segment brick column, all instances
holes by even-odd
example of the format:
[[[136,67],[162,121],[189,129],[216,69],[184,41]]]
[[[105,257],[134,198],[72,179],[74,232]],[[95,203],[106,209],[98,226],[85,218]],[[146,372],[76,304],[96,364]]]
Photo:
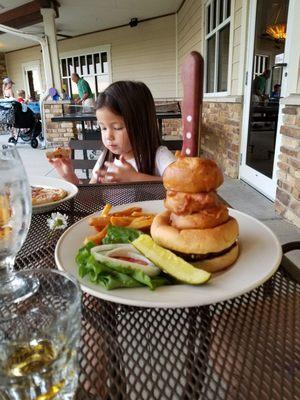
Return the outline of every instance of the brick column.
[[[72,122],[52,122],[50,118],[57,116],[61,116],[63,113],[63,105],[69,103],[66,101],[58,102],[50,101],[44,102],[45,124],[46,138],[48,143],[51,145],[67,146],[69,139],[77,135],[77,131],[76,124]]]
[[[239,156],[242,116],[242,103],[232,103],[204,101],[203,103],[202,118],[202,127],[200,135],[200,144],[201,154],[205,157],[215,160],[222,169],[225,174],[233,178],[237,178],[239,169]]]
[[[173,135],[175,139],[182,138],[182,118],[167,119],[167,118],[162,120],[162,130],[164,139],[168,138],[172,138]],[[155,99],[155,103],[156,109],[162,112],[172,112],[177,111],[177,103],[181,104],[181,100],[174,98],[167,98],[165,99]]]
[[[280,152],[279,157],[277,179],[278,177],[276,195],[275,208],[277,212],[300,228],[300,106],[287,106],[282,110],[283,116],[283,123],[280,130],[282,137]]]

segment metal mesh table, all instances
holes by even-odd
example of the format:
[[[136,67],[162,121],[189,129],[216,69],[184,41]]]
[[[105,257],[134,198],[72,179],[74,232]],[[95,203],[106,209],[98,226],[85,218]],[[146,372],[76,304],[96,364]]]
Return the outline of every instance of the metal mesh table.
[[[83,296],[82,337],[79,358],[81,371],[79,379],[80,383],[76,399],[80,400],[97,399],[196,399],[207,400],[220,399],[247,400],[256,399],[263,400],[300,399],[300,285],[293,281],[281,268],[268,282],[249,293],[232,300],[204,307],[176,309],[151,309],[125,306],[101,300],[87,294]],[[85,216],[101,209],[106,202],[116,205],[139,201],[165,198],[165,192],[161,183],[148,183],[89,186],[80,187],[79,194],[75,199],[61,205],[58,210],[69,215],[69,225]],[[17,259],[16,268],[55,268],[54,248],[61,231],[55,231],[49,239],[49,230],[46,223],[49,214],[34,215],[29,235]]]

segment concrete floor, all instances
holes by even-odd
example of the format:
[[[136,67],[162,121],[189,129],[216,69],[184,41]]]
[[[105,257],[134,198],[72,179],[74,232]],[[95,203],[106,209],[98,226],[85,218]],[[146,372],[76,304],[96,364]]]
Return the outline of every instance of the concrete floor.
[[[228,178],[226,178],[224,183],[218,191],[221,197],[226,201],[234,208],[250,215],[260,220],[272,230],[277,236],[282,244],[293,241],[300,241],[300,229],[283,219],[275,213],[273,203],[247,184],[240,180]],[[29,144],[24,144],[20,141],[17,146],[28,175],[41,175],[45,176],[58,177],[57,173],[48,162],[45,156],[45,149],[39,148],[33,150]],[[300,267],[300,251],[288,253],[288,257],[297,265]],[[0,144],[6,144],[9,136],[5,135],[0,135]]]

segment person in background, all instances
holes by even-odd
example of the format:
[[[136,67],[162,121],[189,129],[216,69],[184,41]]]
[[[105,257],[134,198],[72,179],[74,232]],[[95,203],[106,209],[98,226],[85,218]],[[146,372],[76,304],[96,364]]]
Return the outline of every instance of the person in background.
[[[94,99],[93,94],[89,85],[87,81],[80,77],[77,73],[73,73],[71,76],[72,81],[77,84],[78,90],[79,98],[75,100],[76,105],[77,104],[81,104],[85,107],[94,107]]]
[[[13,87],[14,82],[13,82],[11,78],[8,77],[3,79],[2,92],[3,90],[3,97],[7,99],[12,98],[12,99],[14,98]]]
[[[156,116],[155,104],[149,88],[143,82],[127,81],[118,81],[107,87],[104,92],[100,93],[96,105],[96,116],[101,129],[102,142],[104,146],[104,150],[94,166],[90,183],[113,182],[131,182],[147,180],[160,180],[167,166],[176,160],[174,154],[165,147],[160,145],[160,138]],[[75,184],[79,184],[80,182],[74,171],[71,160],[66,158],[58,158],[48,161],[54,166],[61,177]]]
[[[257,103],[259,102],[263,102],[267,97],[265,93],[266,89],[266,83],[270,76],[270,71],[271,70],[267,69],[260,75],[256,76],[253,82],[252,88],[253,96],[253,101]]]
[[[25,91],[21,89],[22,90],[18,90],[17,93],[17,101],[21,103],[25,103],[26,101],[26,96]]]
[[[65,84],[62,84],[61,96],[60,96],[62,100],[71,100],[71,99],[67,92],[67,89]]]
[[[274,98],[278,99],[280,98],[281,90],[281,85],[279,84],[275,84],[272,92],[271,97]]]

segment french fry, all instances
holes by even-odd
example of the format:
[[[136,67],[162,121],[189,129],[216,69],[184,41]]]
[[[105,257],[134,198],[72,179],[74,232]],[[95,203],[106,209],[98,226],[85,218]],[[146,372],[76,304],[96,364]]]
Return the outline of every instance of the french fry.
[[[7,236],[11,234],[12,230],[12,228],[10,227],[0,227],[0,240],[7,238]]]
[[[10,204],[9,195],[5,194],[6,195],[0,195],[0,226],[3,226],[7,224],[9,220],[11,215],[11,211]]]
[[[118,216],[112,216],[110,219],[110,223],[115,226],[121,226],[125,227],[129,225],[135,218],[134,217]]]
[[[11,213],[10,210],[11,209],[3,208],[5,209],[1,208],[0,209],[0,227],[1,227],[7,224],[10,218]]]
[[[138,217],[133,220],[128,226],[130,228],[139,229],[143,229],[148,228],[151,226],[153,219],[152,217],[148,216],[144,217]]]
[[[102,218],[103,217],[108,215],[110,210],[111,210],[112,206],[111,204],[106,204],[101,213]]]
[[[153,217],[156,215],[152,213],[138,212],[134,212],[130,215],[134,217],[149,216]]]
[[[97,216],[97,217],[93,217],[89,219],[89,225],[99,228],[103,229],[104,227],[110,223],[111,216]]]
[[[106,235],[108,226],[105,226],[102,230],[95,235],[90,236],[86,237],[84,241],[84,245],[85,245],[89,242],[93,242],[95,245],[99,245],[101,244],[103,239]]]
[[[114,216],[129,216],[133,214],[131,213],[137,212],[141,212],[142,208],[140,207],[132,207],[127,209],[126,209],[122,211],[113,212],[111,215]]]

